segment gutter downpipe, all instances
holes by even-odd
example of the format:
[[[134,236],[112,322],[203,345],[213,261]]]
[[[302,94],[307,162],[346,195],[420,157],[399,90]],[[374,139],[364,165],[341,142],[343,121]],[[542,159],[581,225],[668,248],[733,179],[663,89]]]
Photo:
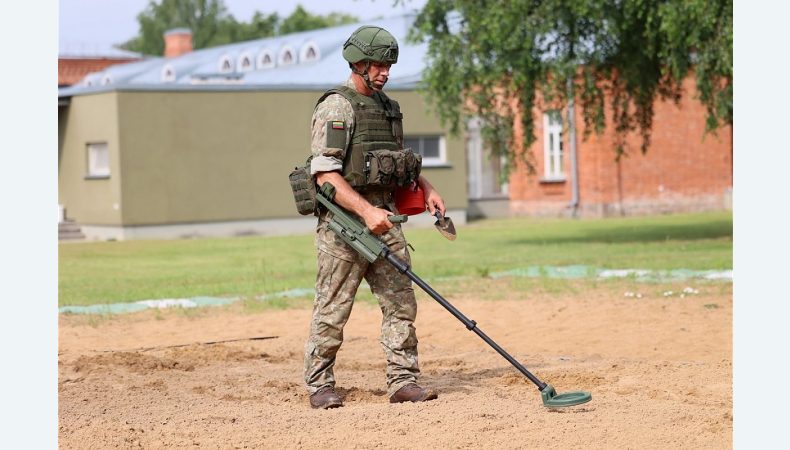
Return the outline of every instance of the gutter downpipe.
[[[569,140],[571,163],[572,199],[569,205],[571,209],[571,217],[578,218],[579,200],[579,186],[578,175],[577,152],[576,132],[575,111],[575,93],[573,81],[573,77],[568,77],[566,84],[568,99],[568,110],[567,115],[569,134]]]

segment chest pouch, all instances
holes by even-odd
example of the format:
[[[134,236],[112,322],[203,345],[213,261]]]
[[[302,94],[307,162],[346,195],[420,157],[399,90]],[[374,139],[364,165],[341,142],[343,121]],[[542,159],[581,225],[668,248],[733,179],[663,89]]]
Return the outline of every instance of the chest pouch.
[[[365,162],[367,185],[378,187],[407,186],[416,180],[419,176],[421,168],[421,155],[415,153],[410,149],[406,149],[397,151],[389,150],[376,150],[370,151],[365,154],[366,161]]]

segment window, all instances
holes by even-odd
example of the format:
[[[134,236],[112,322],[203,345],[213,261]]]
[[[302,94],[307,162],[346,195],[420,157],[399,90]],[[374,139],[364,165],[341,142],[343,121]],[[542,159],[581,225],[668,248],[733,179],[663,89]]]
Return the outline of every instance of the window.
[[[108,147],[106,142],[99,143],[87,143],[87,173],[86,178],[109,178],[110,174],[109,155]]]
[[[295,63],[294,50],[289,46],[285,46],[280,52],[278,64],[281,65],[289,65]]]
[[[562,137],[562,119],[559,111],[549,111],[544,114],[543,126],[544,130],[543,134],[544,140],[544,179],[549,181],[554,180],[560,181],[565,179],[563,167],[563,161],[564,153]]]
[[[508,185],[505,174],[506,161],[505,156],[492,157],[492,150],[486,147],[481,133],[482,123],[479,117],[472,117],[467,122],[467,140],[466,144],[468,168],[468,191],[470,199],[501,199],[508,198]]]
[[[412,149],[415,153],[419,153],[423,158],[423,166],[441,166],[446,165],[446,156],[445,141],[442,136],[408,136],[404,138],[404,147]]]
[[[239,70],[241,72],[247,72],[253,70],[252,57],[247,53],[245,53],[240,56],[238,64]]]
[[[300,61],[304,62],[315,61],[320,59],[320,52],[317,45],[312,42],[308,42],[301,48],[300,57]]]
[[[225,55],[220,58],[219,63],[219,73],[228,73],[234,71],[234,65],[232,60],[230,56]]]
[[[170,65],[168,64],[163,67],[161,75],[161,78],[163,82],[172,82],[176,80],[176,74],[174,68]]]
[[[271,51],[267,49],[265,49],[259,53],[257,60],[257,65],[258,69],[266,69],[275,67],[274,57]]]

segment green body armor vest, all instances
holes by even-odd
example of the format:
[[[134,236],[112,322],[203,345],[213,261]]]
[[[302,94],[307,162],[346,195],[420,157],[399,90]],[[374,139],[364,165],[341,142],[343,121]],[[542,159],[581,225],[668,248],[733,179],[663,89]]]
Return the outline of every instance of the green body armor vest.
[[[418,179],[421,168],[421,155],[415,153],[410,149],[403,149],[403,137],[402,116],[398,103],[379,91],[368,97],[347,86],[341,86],[327,91],[318,101],[318,105],[331,94],[338,94],[349,100],[354,112],[355,126],[351,141],[347,144],[342,173],[351,186],[360,191],[390,190],[397,186],[407,186]]]

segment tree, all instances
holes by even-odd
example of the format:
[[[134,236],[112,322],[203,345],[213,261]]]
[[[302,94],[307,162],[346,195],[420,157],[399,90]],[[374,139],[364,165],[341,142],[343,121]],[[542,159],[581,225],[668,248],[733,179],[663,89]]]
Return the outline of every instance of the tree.
[[[357,22],[357,18],[353,16],[339,13],[331,13],[326,16],[317,15],[313,15],[303,9],[301,5],[297,5],[293,13],[282,21],[279,28],[279,34],[287,34],[297,32],[330,27],[345,24]]]
[[[710,2],[704,0],[668,1],[661,7],[662,31],[668,42],[664,56],[674,79],[681,79],[690,71],[694,71],[701,102],[708,108],[707,129],[712,130],[724,124],[733,125],[733,50],[733,5],[732,0]]]
[[[159,4],[151,0],[145,10],[138,14],[137,18],[140,28],[138,36],[121,45],[121,48],[146,54],[159,55],[164,54],[164,33],[168,30],[181,27],[191,29],[193,36],[193,47],[197,49],[206,47],[211,45],[222,22],[228,19],[226,9],[222,0],[162,0]]]
[[[617,158],[625,151],[625,135],[635,131],[641,133],[643,153],[649,146],[654,103],[657,98],[678,100],[682,94],[681,83],[693,69],[696,73],[700,99],[708,109],[708,129],[712,130],[724,123],[732,124],[732,0],[428,0],[417,17],[411,39],[428,43],[428,66],[423,76],[423,88],[428,94],[429,102],[455,133],[463,118],[474,116],[481,118],[483,136],[496,156],[506,156],[508,170],[516,160],[512,129],[516,119],[521,123],[523,148],[527,149],[535,140],[533,110],[539,92],[546,101],[568,106],[571,111],[576,102],[581,106],[586,134],[603,131],[608,96],[618,139]],[[529,153],[521,152],[528,169],[534,173],[534,161]]]
[[[228,14],[223,0],[163,0],[159,3],[151,0],[146,8],[137,17],[140,28],[139,35],[120,46],[125,49],[151,55],[162,55],[164,51],[164,33],[168,30],[181,27],[188,28],[193,32],[193,47],[197,49],[284,34],[315,29],[356,22],[357,18],[353,16],[339,13],[331,13],[325,16],[311,14],[298,5],[292,14],[282,20],[277,13],[266,14],[256,11],[249,23],[237,21],[232,15]]]
[[[231,43],[263,38],[277,35],[278,26],[280,21],[278,14],[274,13],[266,15],[256,11],[249,23],[239,22],[231,15],[227,18],[219,23],[217,34],[209,46],[223,45]]]

